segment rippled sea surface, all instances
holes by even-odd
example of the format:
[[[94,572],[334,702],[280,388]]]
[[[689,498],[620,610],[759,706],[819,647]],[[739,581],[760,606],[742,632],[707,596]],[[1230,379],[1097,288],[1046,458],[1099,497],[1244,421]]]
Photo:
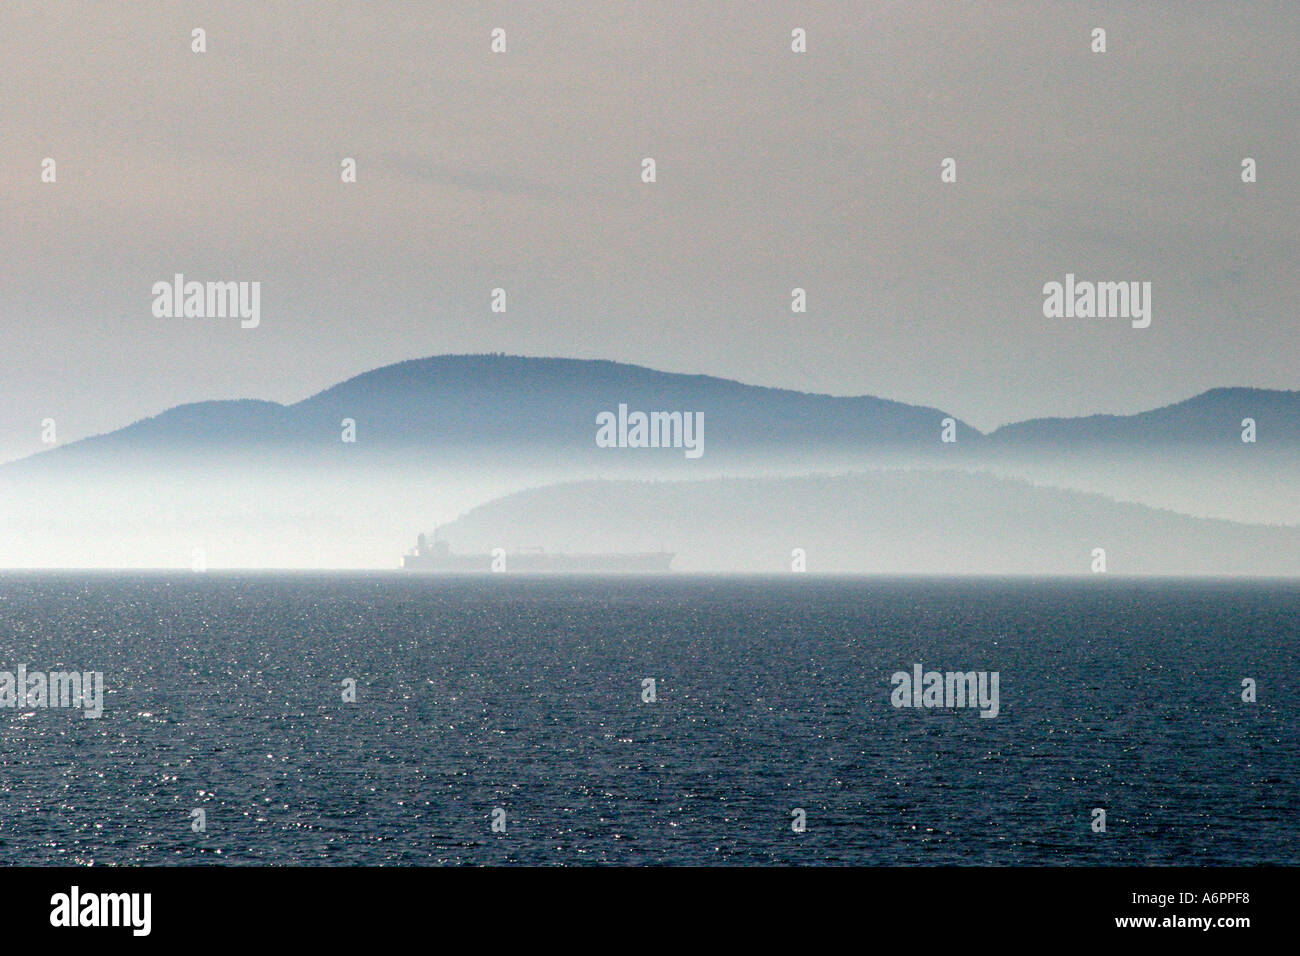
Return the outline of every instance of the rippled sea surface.
[[[774,578],[436,578],[381,574],[212,574],[15,573],[0,575],[0,670],[103,670],[105,715],[94,721],[73,710],[0,708],[0,862],[34,864],[837,863],[868,864],[1240,864],[1300,862],[1300,712],[1296,679],[1300,584],[1275,582],[1039,581]],[[983,720],[975,711],[894,709],[889,676],[920,662],[926,669],[999,671],[1001,715]],[[1258,681],[1258,703],[1241,702],[1244,677]],[[1107,809],[1107,832],[1090,829],[1095,807]],[[642,702],[643,679],[655,678],[657,701]],[[506,833],[491,832],[493,809],[504,809]],[[793,809],[806,810],[807,832],[793,832]],[[343,680],[356,680],[357,702],[343,702]],[[192,832],[192,810],[205,810],[206,830]]]

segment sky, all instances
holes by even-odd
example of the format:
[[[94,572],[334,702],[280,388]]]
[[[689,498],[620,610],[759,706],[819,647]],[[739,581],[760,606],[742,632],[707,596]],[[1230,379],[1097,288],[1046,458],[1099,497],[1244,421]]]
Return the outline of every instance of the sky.
[[[809,391],[872,395],[942,407],[982,429],[1034,416],[1142,411],[1224,384],[1300,389],[1298,128],[1300,4],[1283,3],[647,2],[418,3],[414,2],[9,2],[0,7],[0,323],[0,461],[40,450],[43,420],[54,418],[60,442],[112,429],[186,401],[249,397],[295,402],[356,373],[417,356],[472,351],[606,359]],[[1084,280],[1151,282],[1152,326],[1135,330],[1124,318],[1044,318],[1042,286],[1070,273]],[[151,287],[179,272],[189,280],[261,282],[261,325],[244,330],[237,319],[155,317]],[[807,313],[791,313],[792,288],[806,289]],[[342,158],[357,160],[357,183],[341,182]],[[1241,182],[1242,158],[1256,159],[1258,182]],[[807,30],[807,53],[791,51],[792,29]],[[955,159],[957,182],[941,182],[941,161]],[[641,181],[643,158],[655,158],[657,182]],[[207,52],[192,52],[192,29],[206,30]],[[491,52],[492,29],[505,30],[507,52]],[[506,313],[489,309],[496,287],[506,289]],[[1106,29],[1106,53],[1091,51],[1095,27]],[[45,158],[55,159],[56,182],[41,182]]]

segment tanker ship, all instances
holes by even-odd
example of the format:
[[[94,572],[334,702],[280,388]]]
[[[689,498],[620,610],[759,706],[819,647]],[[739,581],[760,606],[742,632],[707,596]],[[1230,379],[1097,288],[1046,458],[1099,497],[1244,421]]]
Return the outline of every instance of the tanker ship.
[[[541,549],[510,552],[498,549],[490,553],[453,553],[447,540],[434,540],[423,534],[418,535],[416,547],[402,558],[402,569],[438,573],[466,573],[498,571],[536,573],[656,573],[669,571],[675,553],[667,552],[595,553],[551,553]]]

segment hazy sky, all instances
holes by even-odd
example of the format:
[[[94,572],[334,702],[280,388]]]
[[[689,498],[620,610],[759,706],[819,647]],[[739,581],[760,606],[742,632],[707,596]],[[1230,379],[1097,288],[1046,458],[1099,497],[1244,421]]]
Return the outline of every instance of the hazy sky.
[[[870,394],[945,407],[983,429],[1023,417],[1151,408],[1221,384],[1300,388],[1297,78],[1300,3],[1180,3],[572,2],[7,2],[0,9],[0,321],[0,459],[40,449],[40,420],[53,417],[64,441],[124,424],[183,401],[243,396],[295,401],[352,374],[409,357],[468,350],[605,358],[807,390]],[[1070,272],[1083,279],[1151,281],[1154,321],[1143,331],[1120,319],[1044,319],[1042,286]],[[234,319],[155,319],[150,287],[180,271],[189,279],[262,282],[262,326],[244,331]],[[340,183],[341,158],[356,157],[359,182]],[[808,314],[790,313],[793,286],[807,288]],[[1256,158],[1259,182],[1241,183],[1241,159]],[[506,29],[507,54],[489,51],[491,28]],[[807,29],[808,53],[790,52],[792,28]],[[491,288],[507,291],[507,314],[489,311]],[[1091,29],[1107,29],[1107,53],[1091,53]],[[639,181],[645,156],[656,158],[658,183]],[[957,183],[939,182],[944,157],[957,160]],[[191,53],[192,28],[207,30],[207,53]],[[44,157],[57,160],[57,183],[39,181]]]

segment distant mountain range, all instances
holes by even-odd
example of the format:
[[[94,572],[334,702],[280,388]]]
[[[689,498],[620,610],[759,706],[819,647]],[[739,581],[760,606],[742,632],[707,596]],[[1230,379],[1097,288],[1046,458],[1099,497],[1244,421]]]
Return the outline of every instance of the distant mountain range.
[[[1042,418],[1006,425],[985,436],[984,441],[999,448],[1065,446],[1082,449],[1095,446],[1166,447],[1170,446],[1236,448],[1242,445],[1243,419],[1254,419],[1258,430],[1258,442],[1266,447],[1287,446],[1294,450],[1300,447],[1300,392],[1246,388],[1216,388],[1175,404],[1127,416],[1097,415],[1074,418]]]
[[[60,446],[0,467],[0,560],[10,564],[170,564],[202,540],[235,563],[298,566],[392,566],[396,545],[430,524],[449,521],[473,506],[530,487],[588,479],[663,480],[790,476],[887,468],[977,471],[1210,517],[1265,524],[1300,524],[1300,497],[1294,493],[1300,458],[1300,392],[1237,388],[1216,390],[1137,415],[1029,420],[982,434],[946,410],[870,397],[841,397],[754,386],[703,375],[674,374],[608,361],[469,355],[419,359],[375,369],[292,405],[257,400],[200,402],[177,407],[112,432]],[[599,447],[597,421],[602,413],[626,418],[642,411],[702,415],[702,456],[690,457],[679,447]],[[1242,442],[1243,419],[1252,419],[1256,442]]]
[[[705,459],[784,447],[931,453],[940,448],[940,429],[947,412],[870,397],[837,397],[747,385],[709,376],[668,373],[607,361],[475,355],[445,356],[408,361],[367,372],[290,406],[264,401],[211,401],[180,406],[113,432],[37,454],[24,462],[45,464],[75,458],[84,461],[130,456],[169,457],[179,454],[300,455],[305,452],[398,453],[426,456],[465,451],[511,449],[527,453],[597,456],[595,415],[626,405],[630,410],[704,413]],[[340,438],[343,419],[355,420],[358,440],[354,448],[344,448]],[[976,439],[980,433],[958,421],[953,426],[959,441]]]
[[[267,451],[300,453],[305,449],[339,450],[342,419],[357,422],[357,451],[369,448],[437,453],[445,449],[521,448],[595,454],[595,414],[626,404],[630,409],[704,412],[706,456],[777,447],[940,454],[942,422],[953,419],[953,451],[1089,451],[1105,446],[1131,449],[1184,448],[1235,450],[1241,446],[1242,419],[1256,420],[1259,448],[1300,453],[1300,392],[1221,387],[1171,405],[1136,414],[1033,419],[1005,426],[985,436],[948,411],[867,396],[841,397],[749,385],[710,376],[669,373],[609,361],[479,355],[414,359],[367,372],[292,405],[256,400],[198,402],[179,406],[115,431],[35,454],[22,466],[107,457]]]

